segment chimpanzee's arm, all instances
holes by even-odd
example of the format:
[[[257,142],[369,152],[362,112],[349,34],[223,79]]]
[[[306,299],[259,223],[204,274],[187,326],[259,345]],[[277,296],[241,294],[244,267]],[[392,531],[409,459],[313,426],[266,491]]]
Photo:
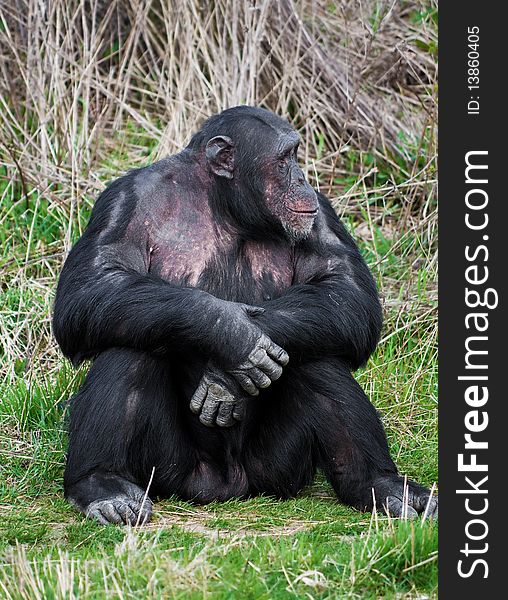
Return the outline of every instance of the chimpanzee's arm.
[[[90,222],[84,234],[71,251],[62,271],[57,290],[53,322],[54,334],[64,353],[76,364],[104,349],[116,346],[131,347],[148,350],[193,348],[226,366],[235,367],[257,348],[262,332],[249,318],[262,310],[222,300],[195,288],[173,285],[149,272],[150,250],[148,236],[141,223],[136,224],[136,198],[129,193],[128,176],[111,185],[101,196],[94,207]],[[274,346],[276,352],[282,351],[263,335],[262,342]]]
[[[263,331],[272,339],[286,349],[292,359],[315,357],[332,354],[344,357],[354,369],[365,363],[375,348],[378,341],[382,324],[381,308],[375,284],[371,274],[353,240],[339,220],[327,199],[320,195],[320,213],[316,234],[306,241],[297,268],[300,274],[298,282],[277,298],[262,304],[266,312],[255,318]]]

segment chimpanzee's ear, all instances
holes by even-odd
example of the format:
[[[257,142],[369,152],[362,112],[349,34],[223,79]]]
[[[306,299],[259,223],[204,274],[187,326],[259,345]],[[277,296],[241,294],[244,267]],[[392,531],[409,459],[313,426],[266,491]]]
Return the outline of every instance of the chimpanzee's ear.
[[[234,143],[229,137],[220,135],[210,139],[206,145],[205,155],[212,171],[215,175],[229,179],[232,179],[234,167]]]

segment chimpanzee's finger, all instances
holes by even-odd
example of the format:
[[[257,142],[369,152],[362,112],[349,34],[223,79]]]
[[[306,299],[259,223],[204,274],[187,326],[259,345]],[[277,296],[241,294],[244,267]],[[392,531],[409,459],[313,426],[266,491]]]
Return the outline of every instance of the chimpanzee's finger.
[[[230,372],[234,377],[240,385],[244,391],[253,396],[257,396],[259,393],[259,391],[255,384],[250,377],[241,371],[235,370]]]
[[[230,402],[234,401],[233,396],[226,390],[218,384],[212,382],[208,387],[208,391],[206,399],[202,407],[199,419],[202,424],[212,427],[215,425],[216,415],[220,405],[223,402]]]
[[[246,411],[246,403],[244,399],[240,399],[238,400],[237,400],[234,406],[232,415],[234,419],[238,421],[242,421],[245,417]]]
[[[220,404],[220,400],[217,394],[213,393],[216,392],[215,388],[220,387],[216,384],[209,384],[207,388],[207,392],[206,397],[202,405],[199,417],[200,422],[205,425],[211,427],[215,426],[215,419],[219,404]],[[214,389],[212,392],[212,386]]]
[[[277,363],[272,360],[268,357],[269,362],[267,361],[259,365],[259,368],[263,370],[267,374],[271,381],[275,381],[280,378],[283,372],[283,368]]]
[[[254,366],[259,368],[273,380],[278,379],[282,373],[280,365],[270,358],[267,353],[263,348],[258,347],[253,350],[249,356],[249,360]],[[251,374],[252,369],[249,369],[249,374],[254,379]]]
[[[200,411],[207,394],[208,388],[208,384],[205,378],[202,378],[191,399],[190,408],[193,413],[198,414]]]
[[[199,421],[204,425],[212,428],[215,424],[215,418],[217,410],[220,402],[213,398],[208,394],[206,399],[202,407],[201,411],[199,415]]]
[[[229,427],[235,424],[235,420],[233,419],[234,401],[229,402],[227,401],[222,401],[219,406],[216,420],[216,424],[221,427]]]
[[[250,377],[257,387],[262,388],[266,388],[270,386],[272,381],[270,377],[263,372],[260,368],[255,367],[251,367],[248,371]]]
[[[267,336],[262,336],[261,340],[261,344],[268,354],[271,357],[283,366],[287,365],[289,361],[289,356],[285,350],[276,344]]]

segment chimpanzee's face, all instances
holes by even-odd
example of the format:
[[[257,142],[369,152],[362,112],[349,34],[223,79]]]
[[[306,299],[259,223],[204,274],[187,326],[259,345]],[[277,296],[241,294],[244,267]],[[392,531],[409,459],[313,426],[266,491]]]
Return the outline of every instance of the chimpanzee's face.
[[[306,180],[304,174],[297,161],[297,153],[300,139],[295,131],[279,134],[277,141],[269,152],[264,162],[263,171],[261,178],[265,183],[265,200],[268,209],[281,224],[291,239],[298,240],[306,238],[311,230],[318,211],[318,203],[315,191]]]
[[[235,189],[240,202],[254,202],[253,196],[260,196],[255,200],[264,204],[261,210],[266,211],[281,225],[289,238],[294,241],[305,239],[312,229],[318,210],[318,203],[316,193],[307,181],[297,161],[297,154],[300,138],[287,122],[266,111],[258,110],[259,115],[255,121],[251,118],[240,122],[230,131],[231,135],[218,135],[210,139],[206,145],[205,154],[209,169],[219,178],[231,180],[231,189]]]

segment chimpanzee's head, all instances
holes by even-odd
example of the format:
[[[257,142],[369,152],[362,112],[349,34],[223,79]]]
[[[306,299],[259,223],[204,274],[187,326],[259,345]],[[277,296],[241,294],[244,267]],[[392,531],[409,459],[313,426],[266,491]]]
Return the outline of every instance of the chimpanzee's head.
[[[311,231],[318,209],[316,193],[307,181],[297,161],[297,153],[300,137],[288,123],[267,110],[245,106],[239,106],[227,110],[209,119],[191,141],[190,148],[202,150],[203,159],[214,180],[212,195],[216,204],[222,207],[240,227],[259,237],[267,236],[275,232],[283,233],[293,241],[304,239]]]

